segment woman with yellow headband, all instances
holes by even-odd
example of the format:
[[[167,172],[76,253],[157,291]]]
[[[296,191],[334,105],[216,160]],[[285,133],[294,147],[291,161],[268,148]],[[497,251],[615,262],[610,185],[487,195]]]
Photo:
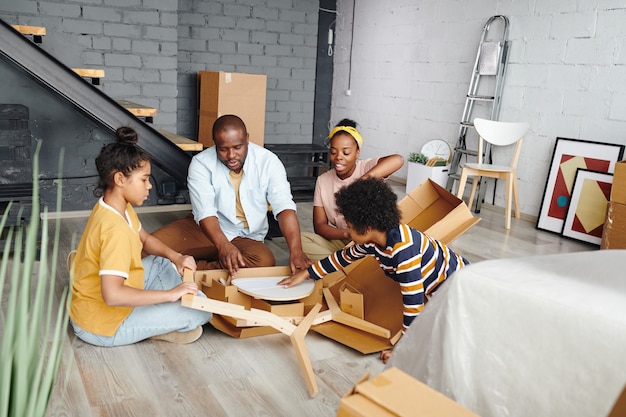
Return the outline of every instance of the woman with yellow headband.
[[[301,233],[303,251],[312,260],[319,260],[341,249],[351,241],[350,232],[342,215],[338,213],[335,197],[335,193],[341,188],[350,184],[362,177],[369,177],[386,178],[404,165],[404,158],[398,154],[387,155],[379,158],[359,159],[363,139],[357,128],[356,122],[349,119],[342,119],[330,133],[327,140],[330,151],[330,161],[332,169],[321,175],[317,179],[314,195],[313,210],[313,221],[315,233]]]

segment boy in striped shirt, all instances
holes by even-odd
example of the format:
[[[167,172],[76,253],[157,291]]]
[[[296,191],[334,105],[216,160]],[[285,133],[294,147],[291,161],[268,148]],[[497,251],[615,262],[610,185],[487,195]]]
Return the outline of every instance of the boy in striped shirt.
[[[345,217],[354,245],[350,245],[316,262],[308,268],[282,280],[279,284],[288,288],[310,278],[317,280],[350,264],[366,256],[374,256],[385,274],[400,284],[403,301],[403,333],[422,310],[429,296],[455,271],[470,263],[465,259],[454,252],[444,244],[404,224],[400,224],[400,214],[397,204],[397,196],[384,181],[376,178],[361,178],[350,185],[341,189],[335,194],[338,210]],[[391,355],[391,351],[383,351],[380,358],[386,363]]]

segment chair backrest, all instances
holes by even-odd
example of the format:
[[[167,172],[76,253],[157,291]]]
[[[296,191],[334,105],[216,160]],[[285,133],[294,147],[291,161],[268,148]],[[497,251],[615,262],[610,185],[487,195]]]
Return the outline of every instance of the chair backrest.
[[[483,140],[490,143],[495,146],[508,146],[517,143],[514,155],[512,159],[511,166],[516,168],[523,139],[530,127],[529,123],[525,122],[508,122],[496,121],[479,118],[474,118],[474,126],[479,136],[478,162],[482,164],[483,146]]]

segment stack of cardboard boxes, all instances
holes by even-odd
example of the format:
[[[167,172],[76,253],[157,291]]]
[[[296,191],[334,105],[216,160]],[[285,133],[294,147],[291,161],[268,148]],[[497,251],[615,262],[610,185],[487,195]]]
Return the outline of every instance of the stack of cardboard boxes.
[[[616,162],[611,191],[610,200],[608,205],[601,243],[601,249],[626,249],[626,160]]]

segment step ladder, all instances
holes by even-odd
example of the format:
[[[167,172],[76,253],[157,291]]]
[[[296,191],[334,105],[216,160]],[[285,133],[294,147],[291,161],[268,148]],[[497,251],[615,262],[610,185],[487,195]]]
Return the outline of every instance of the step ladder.
[[[460,124],[458,137],[451,160],[447,185],[447,189],[452,192],[460,177],[463,161],[475,162],[477,158],[478,139],[473,126],[473,118],[478,117],[494,120],[498,120],[500,111],[502,92],[508,59],[510,43],[507,39],[508,35],[509,21],[506,16],[496,15],[489,18],[483,27],[482,33],[471,78]],[[474,211],[478,213],[485,194],[484,180],[479,180],[477,197]],[[486,163],[491,163],[491,147],[487,145],[483,159]],[[493,31],[500,32],[498,37],[493,36]],[[472,201],[467,204],[472,207]]]

